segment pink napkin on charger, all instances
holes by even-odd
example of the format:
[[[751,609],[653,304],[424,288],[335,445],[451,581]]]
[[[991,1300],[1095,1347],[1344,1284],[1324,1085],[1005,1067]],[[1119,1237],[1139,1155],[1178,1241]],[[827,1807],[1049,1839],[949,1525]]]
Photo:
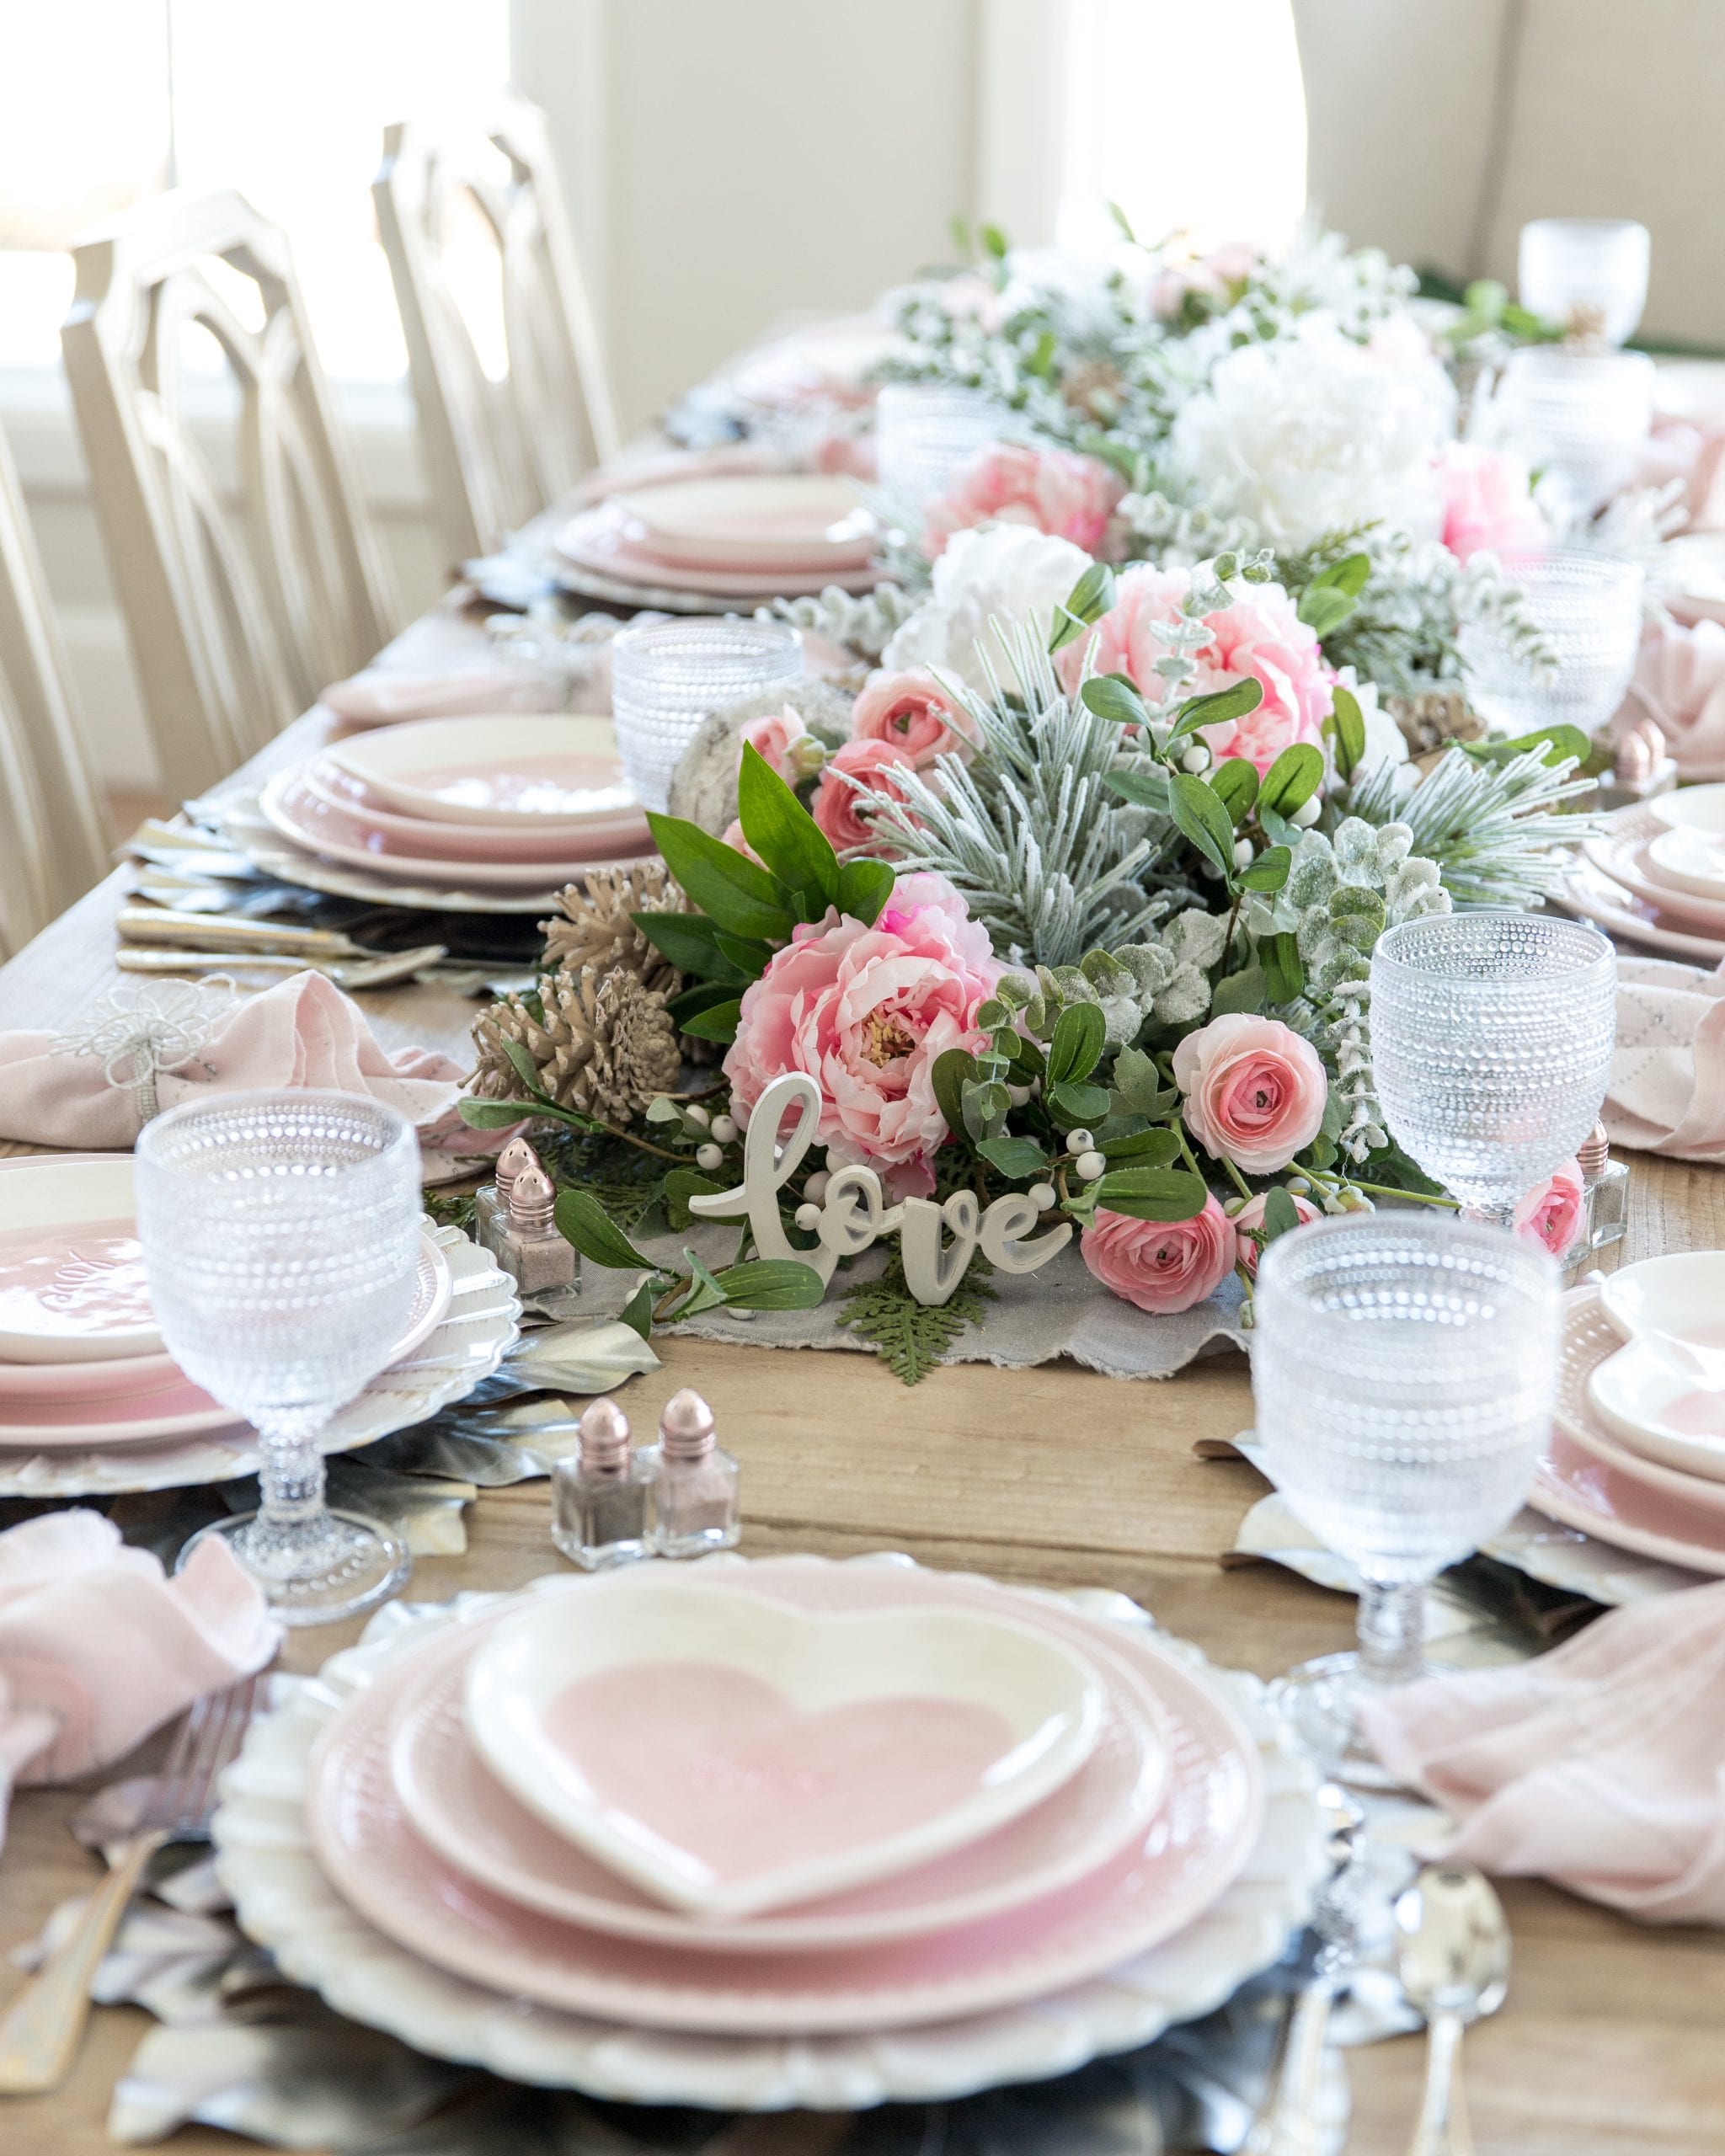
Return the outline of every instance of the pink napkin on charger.
[[[1658,488],[1675,478],[1683,482],[1683,504],[1689,531],[1713,531],[1725,527],[1725,430],[1716,419],[1701,420],[1667,414],[1657,417],[1644,446],[1636,485]]]
[[[158,1101],[163,1110],[207,1093],[286,1086],[323,1088],[371,1096],[396,1108],[415,1124],[423,1149],[431,1152],[477,1154],[494,1150],[496,1134],[470,1129],[456,1114],[464,1066],[435,1050],[409,1048],[387,1055],[355,1002],[320,974],[307,970],[249,997],[219,1022],[206,1045],[157,1079]],[[134,1144],[140,1125],[131,1089],[107,1082],[103,1054],[56,1052],[54,1035],[39,1031],[0,1032],[0,1137],[73,1150],[126,1150]]]
[[[1701,1161],[1725,1163],[1725,963],[1712,973],[1686,964],[1620,953],[1618,961],[1617,1035],[1603,1118],[1612,1144]]]
[[[1367,1734],[1389,1769],[1460,1817],[1460,1831],[1445,1851],[1497,1875],[1541,1875],[1573,1891],[1653,1922],[1725,1924],[1725,1582],[1659,1596],[1613,1611],[1554,1651],[1514,1667],[1425,1678],[1364,1709]]]
[[[1624,721],[1650,716],[1658,725],[1682,776],[1709,777],[1725,768],[1725,625],[1706,617],[1690,627],[1674,621],[1650,623],[1644,632],[1636,670],[1617,716]]]
[[[12,1785],[67,1780],[115,1761],[198,1697],[237,1682],[270,1661],[280,1636],[259,1591],[225,1545],[206,1541],[194,1552],[184,1572],[168,1578],[154,1555],[123,1545],[118,1529],[96,1512],[77,1508],[37,1517],[0,1533],[0,1840]]]
[[[374,727],[430,718],[505,712],[533,715],[560,712],[563,692],[558,685],[521,669],[499,668],[428,674],[380,670],[366,672],[325,687],[318,701],[346,724]]]

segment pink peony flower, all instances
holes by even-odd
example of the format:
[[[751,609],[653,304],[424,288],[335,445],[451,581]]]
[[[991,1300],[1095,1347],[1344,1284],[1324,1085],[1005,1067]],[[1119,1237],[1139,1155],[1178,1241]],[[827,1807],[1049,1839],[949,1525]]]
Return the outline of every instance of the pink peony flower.
[[[1251,1231],[1263,1232],[1268,1193],[1259,1193],[1230,1218],[1236,1239],[1236,1262],[1254,1279],[1262,1249]],[[1320,1218],[1318,1209],[1304,1197],[1293,1196],[1293,1201],[1300,1225]]]
[[[963,471],[949,492],[927,507],[922,549],[931,560],[940,556],[953,532],[991,523],[1016,523],[1070,541],[1093,554],[1099,547],[1111,514],[1124,492],[1124,483],[1100,460],[1071,451],[998,442],[985,447]]]
[[[1260,265],[1263,258],[1258,248],[1248,242],[1237,241],[1221,243],[1208,255],[1194,258],[1160,271],[1149,287],[1151,312],[1160,319],[1171,319],[1180,315],[1189,296],[1217,310],[1229,305]]]
[[[955,751],[968,757],[971,745],[971,722],[950,693],[928,669],[916,668],[898,672],[875,671],[857,698],[852,714],[852,739],[883,741],[893,746],[898,760],[920,771],[929,766],[941,755]]]
[[[949,1049],[975,1049],[983,1040],[975,1015],[1001,976],[985,929],[970,920],[964,899],[942,877],[920,873],[900,878],[887,906],[873,926],[830,915],[825,925],[803,926],[743,995],[737,1035],[723,1065],[741,1123],[771,1081],[791,1070],[813,1076],[822,1093],[818,1135],[834,1163],[868,1165],[890,1171],[900,1193],[932,1187],[932,1157],[948,1134],[932,1088],[935,1059]]]
[[[1249,676],[1259,681],[1264,695],[1258,708],[1237,722],[1226,722],[1200,729],[1215,758],[1245,757],[1263,774],[1284,749],[1300,742],[1321,743],[1322,722],[1332,708],[1334,673],[1326,664],[1313,629],[1300,621],[1293,603],[1280,585],[1245,586],[1233,605],[1204,617],[1216,640],[1199,654],[1191,694],[1210,693]],[[1069,691],[1076,688],[1090,654],[1095,672],[1125,674],[1149,703],[1162,702],[1167,686],[1154,668],[1168,648],[1152,625],[1175,622],[1190,584],[1188,571],[1146,567],[1130,571],[1117,582],[1115,604],[1087,637],[1071,643],[1056,661]]]
[[[1445,446],[1439,462],[1442,496],[1442,543],[1464,562],[1480,551],[1498,554],[1538,547],[1549,535],[1534,502],[1526,460],[1509,451],[1454,440]]]
[[[788,705],[780,712],[753,719],[741,728],[740,742],[755,748],[775,774],[793,787],[820,767],[825,755],[802,716]]]
[[[836,851],[886,856],[892,851],[875,833],[862,812],[879,800],[904,801],[905,794],[891,774],[906,766],[908,759],[888,741],[878,739],[854,739],[842,744],[833,755],[820,778],[810,808],[814,821]],[[862,791],[849,782],[852,778],[864,782]]]
[[[1092,1224],[1081,1235],[1081,1251],[1087,1267],[1112,1293],[1147,1311],[1158,1314],[1183,1310],[1206,1299],[1229,1273],[1235,1263],[1234,1228],[1213,1194],[1197,1216],[1178,1223],[1151,1223],[1098,1207]]]
[[[1514,1232],[1521,1238],[1546,1248],[1557,1259],[1564,1257],[1579,1237],[1584,1223],[1585,1187],[1578,1162],[1573,1158],[1562,1164],[1545,1182],[1527,1192],[1516,1205],[1514,1216]]]
[[[1173,1077],[1185,1097],[1183,1113],[1188,1127],[1215,1158],[1228,1158],[1247,1174],[1274,1174],[1284,1168],[1321,1129],[1327,1101],[1327,1081],[1323,1065],[1311,1045],[1282,1022],[1241,1012],[1219,1017],[1179,1042],[1172,1054]]]

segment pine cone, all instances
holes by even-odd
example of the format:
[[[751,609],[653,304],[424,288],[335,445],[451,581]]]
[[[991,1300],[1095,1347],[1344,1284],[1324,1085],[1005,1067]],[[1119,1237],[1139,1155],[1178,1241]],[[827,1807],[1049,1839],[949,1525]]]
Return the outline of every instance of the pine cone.
[[[648,988],[670,996],[681,985],[681,975],[645,937],[628,916],[635,911],[687,911],[690,904],[661,863],[641,862],[632,867],[587,872],[584,886],[571,883],[558,897],[562,917],[539,924],[546,940],[545,964],[550,970],[578,975],[585,969],[601,974],[621,969]]]
[[[565,969],[542,980],[542,1022],[520,996],[507,997],[480,1015],[472,1029],[480,1059],[468,1086],[479,1098],[518,1098],[521,1082],[502,1044],[508,1040],[525,1048],[537,1070],[540,1086],[557,1104],[620,1123],[632,1119],[659,1093],[675,1089],[681,1066],[676,1033],[661,991],[647,989],[634,974],[620,968],[604,974],[590,966],[576,974]]]

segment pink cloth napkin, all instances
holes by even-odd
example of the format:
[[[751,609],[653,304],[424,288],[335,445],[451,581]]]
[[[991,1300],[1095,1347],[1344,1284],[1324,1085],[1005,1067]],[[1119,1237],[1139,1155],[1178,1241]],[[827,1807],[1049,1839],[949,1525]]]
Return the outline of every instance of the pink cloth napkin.
[[[158,1078],[158,1102],[163,1110],[206,1093],[286,1086],[316,1087],[369,1095],[393,1107],[413,1121],[427,1152],[477,1154],[493,1150],[495,1134],[469,1129],[454,1112],[465,1068],[439,1051],[410,1048],[387,1055],[356,1004],[324,976],[307,970],[252,996],[222,1020],[206,1046]],[[0,1032],[0,1137],[75,1150],[129,1150],[138,1134],[138,1115],[131,1086],[107,1082],[103,1054],[55,1052],[53,1035],[38,1031]]]
[[[1461,1819],[1449,1853],[1499,1875],[1541,1875],[1577,1892],[1654,1922],[1725,1924],[1725,1582],[1660,1596],[1612,1612],[1553,1652],[1512,1668],[1427,1678],[1365,1709],[1369,1737],[1390,1769]]]
[[[1637,484],[1658,488],[1677,478],[1684,483],[1683,504],[1689,531],[1712,531],[1725,527],[1725,429],[1716,418],[1703,420],[1668,415],[1658,417],[1645,445]]]
[[[1620,953],[1618,964],[1617,1038],[1603,1118],[1612,1144],[1701,1161],[1725,1162],[1725,965],[1711,973],[1688,965]]]
[[[520,670],[492,668],[457,673],[421,674],[380,670],[362,674],[327,686],[318,701],[346,724],[369,728],[428,718],[503,712],[540,714],[561,709],[561,692],[557,685]]]
[[[168,1578],[155,1556],[123,1545],[118,1529],[94,1511],[77,1509],[36,1517],[0,1534],[0,1839],[12,1785],[67,1780],[115,1761],[201,1694],[231,1684],[270,1662],[280,1637],[258,1588],[225,1545],[200,1544],[183,1572]]]
[[[1651,716],[1659,726],[1682,776],[1709,777],[1725,769],[1725,624],[1704,618],[1690,627],[1672,621],[1649,624],[1644,633],[1636,670],[1618,714],[1621,722]]]

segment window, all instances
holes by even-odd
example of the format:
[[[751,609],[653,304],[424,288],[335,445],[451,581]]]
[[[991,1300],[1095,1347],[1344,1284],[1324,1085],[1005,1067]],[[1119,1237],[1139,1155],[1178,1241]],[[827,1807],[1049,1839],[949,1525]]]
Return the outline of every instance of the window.
[[[508,77],[508,0],[0,0],[6,66],[0,72],[0,365],[54,366],[72,277],[63,248],[85,227],[174,182],[195,188],[235,187],[288,231],[326,371],[358,381],[398,378],[406,364],[386,262],[376,239],[370,190],[387,122],[414,115],[478,114]]]

